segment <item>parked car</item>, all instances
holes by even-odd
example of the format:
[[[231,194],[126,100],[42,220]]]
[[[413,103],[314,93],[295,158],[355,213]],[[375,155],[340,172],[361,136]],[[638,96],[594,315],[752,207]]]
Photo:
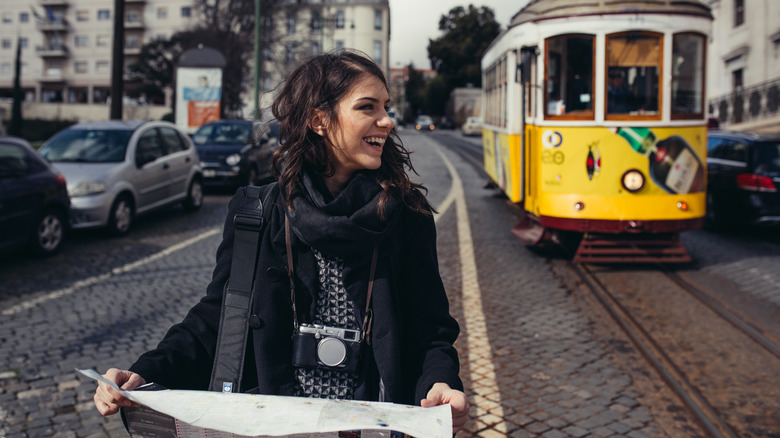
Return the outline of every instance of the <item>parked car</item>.
[[[387,112],[388,116],[390,117],[393,122],[394,126],[394,129],[401,129],[402,127],[398,118],[398,112],[394,108],[390,108]]]
[[[708,132],[707,158],[708,174],[707,201],[707,225],[716,228],[730,224],[773,225],[780,223],[780,158],[780,134],[766,134],[762,135],[748,132],[731,132],[714,130]]]
[[[65,178],[51,167],[24,139],[10,136],[0,136],[0,250],[5,251],[10,249],[25,248],[39,255],[50,255],[56,253],[61,247],[67,227],[67,221],[70,204]]]
[[[461,127],[461,132],[462,130],[463,135],[481,135],[482,131],[482,119],[479,117],[468,117]]]
[[[241,120],[221,120],[202,125],[192,136],[196,148],[200,157],[204,178],[204,186],[230,186],[255,185],[271,179],[271,157],[278,144],[276,138],[271,134],[270,129],[264,131],[263,124],[257,121]]]
[[[71,199],[70,224],[72,228],[106,227],[111,234],[120,235],[128,232],[136,216],[180,202],[187,211],[197,211],[203,204],[202,174],[197,153],[189,137],[171,123],[162,121],[103,121],[77,124],[58,132],[42,146],[40,152],[68,180],[68,190]]]
[[[415,123],[415,127],[417,131],[425,132],[430,131],[434,131],[436,128],[432,118],[426,115],[421,115],[417,117]]]

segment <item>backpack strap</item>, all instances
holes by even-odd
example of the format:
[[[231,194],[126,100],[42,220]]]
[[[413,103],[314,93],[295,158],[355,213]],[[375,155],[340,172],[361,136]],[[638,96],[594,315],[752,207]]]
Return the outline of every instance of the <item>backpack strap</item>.
[[[224,392],[240,392],[240,388],[248,334],[249,314],[252,304],[253,287],[256,277],[257,260],[264,226],[268,223],[272,209],[273,195],[278,192],[278,183],[272,183],[264,187],[246,186],[246,196],[233,218],[235,233],[230,276],[225,288],[221,310],[219,330],[209,390]],[[263,201],[259,199],[265,190]]]

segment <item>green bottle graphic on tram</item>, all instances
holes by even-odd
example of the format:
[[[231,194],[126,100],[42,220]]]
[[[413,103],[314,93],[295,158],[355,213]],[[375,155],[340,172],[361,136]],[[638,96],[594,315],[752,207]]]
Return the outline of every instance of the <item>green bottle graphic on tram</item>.
[[[649,170],[651,179],[659,186],[669,193],[676,194],[681,194],[698,192],[704,190],[704,167],[697,155],[685,139],[678,136],[672,136],[660,141],[649,128],[618,128],[614,131],[626,140],[633,149],[649,158]]]

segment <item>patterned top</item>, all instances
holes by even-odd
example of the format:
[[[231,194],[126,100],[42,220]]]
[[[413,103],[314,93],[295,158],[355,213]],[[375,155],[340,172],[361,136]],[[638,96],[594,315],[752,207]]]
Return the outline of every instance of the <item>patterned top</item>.
[[[360,330],[360,324],[354,312],[354,305],[344,286],[343,280],[344,262],[340,258],[327,256],[312,248],[318,264],[320,289],[317,299],[313,323],[334,327]],[[357,378],[355,374],[336,369],[318,368],[296,368],[295,375],[298,385],[295,395],[307,397],[350,400],[354,399]]]

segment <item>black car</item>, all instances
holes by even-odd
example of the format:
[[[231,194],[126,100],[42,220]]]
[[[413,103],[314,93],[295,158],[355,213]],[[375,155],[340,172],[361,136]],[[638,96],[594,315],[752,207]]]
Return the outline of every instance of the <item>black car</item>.
[[[275,137],[265,130],[260,122],[244,120],[221,120],[205,124],[198,129],[192,137],[200,158],[203,175],[204,185],[215,186],[236,186],[258,184],[271,179],[271,156],[278,143]]]
[[[762,225],[775,225],[780,223],[780,158],[780,134],[760,134],[745,132],[712,131],[708,133],[707,157],[708,175],[707,200],[707,225],[715,228],[731,224]]]
[[[56,253],[60,248],[65,235],[70,204],[65,178],[57,172],[23,139],[10,136],[0,136],[0,251],[21,248],[26,248],[39,255],[50,255]]]

